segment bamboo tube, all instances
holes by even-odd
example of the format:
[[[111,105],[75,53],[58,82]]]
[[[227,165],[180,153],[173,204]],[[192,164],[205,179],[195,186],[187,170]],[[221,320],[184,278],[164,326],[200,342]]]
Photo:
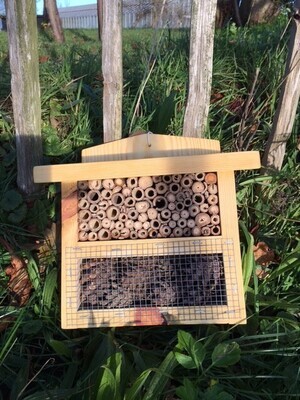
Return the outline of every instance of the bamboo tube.
[[[100,209],[99,205],[97,204],[91,204],[89,208],[89,210],[90,210],[92,214],[97,214]]]
[[[167,221],[171,218],[171,214],[172,214],[170,210],[169,209],[165,209],[161,211],[160,216],[161,220],[163,221]]]
[[[120,233],[119,229],[116,229],[116,228],[112,230],[111,233],[111,238],[114,239],[118,239],[120,237]]]
[[[172,232],[171,228],[167,225],[162,225],[159,230],[159,234],[160,233],[162,237],[166,237],[170,236],[171,232]]]
[[[210,184],[209,186],[208,184],[207,191],[211,194],[217,194],[218,192],[218,186],[215,184]]]
[[[176,226],[173,230],[173,233],[174,237],[182,237],[183,235],[183,230],[182,228],[177,226],[177,228]]]
[[[89,209],[90,204],[86,198],[81,198],[78,203],[78,207],[83,210],[85,209]]]
[[[132,189],[138,186],[138,178],[134,177],[130,178],[129,177],[126,181],[126,184],[129,189]]]
[[[181,211],[180,214],[181,218],[188,219],[189,217],[189,212],[185,209]]]
[[[130,234],[130,232],[128,228],[123,228],[120,232],[120,237],[118,238],[122,239],[126,239],[129,238]]]
[[[103,188],[107,190],[111,190],[115,187],[115,183],[114,183],[113,179],[103,179],[102,184]]]
[[[147,210],[147,215],[150,221],[151,220],[156,219],[158,214],[157,210],[155,208],[151,207]]]
[[[152,177],[153,181],[154,184],[162,181],[162,176],[154,176]]]
[[[88,188],[92,190],[94,189],[95,190],[100,190],[102,187],[102,180],[89,180],[88,183]]]
[[[150,227],[153,229],[157,230],[159,229],[161,225],[159,221],[156,219],[154,219],[150,221]]]
[[[123,187],[118,185],[116,185],[112,190],[112,194],[122,192]]]
[[[148,216],[147,213],[140,213],[138,217],[138,220],[143,223],[148,220]]]
[[[168,208],[170,211],[174,211],[176,208],[176,203],[172,202],[168,203]]]
[[[209,196],[207,200],[208,204],[213,205],[219,204],[218,203],[218,197],[219,196],[213,194],[209,195]]]
[[[177,225],[176,221],[172,220],[171,219],[168,223],[169,227],[172,229],[174,229]]]
[[[133,239],[134,240],[138,238],[138,234],[137,231],[133,230],[131,230],[130,233],[130,239]]]
[[[128,213],[128,218],[134,221],[138,219],[138,215],[139,215],[138,211],[134,208],[133,208],[129,210]]]
[[[145,201],[138,201],[137,203],[136,201],[135,207],[139,214],[140,213],[147,212],[147,211],[150,207],[150,206],[149,202]]]
[[[176,202],[176,210],[179,212],[181,212],[184,208],[185,207],[183,202]]]
[[[89,185],[88,187],[88,181],[78,181],[77,184],[77,188],[80,190],[84,190],[88,189]]]
[[[192,189],[193,193],[203,193],[205,190],[205,188],[204,184],[200,181],[195,181],[192,186]]]
[[[156,238],[158,236],[158,232],[154,229],[150,229],[148,232],[149,238]]]
[[[193,196],[192,200],[194,204],[200,205],[204,203],[205,202],[205,198],[203,194],[201,193],[195,193]]]
[[[177,222],[177,226],[181,228],[185,228],[187,225],[187,220],[184,218],[180,218]]]
[[[193,181],[191,177],[185,175],[181,180],[181,187],[184,188],[188,188],[192,187],[193,183]]]
[[[170,184],[172,181],[172,176],[170,175],[166,175],[162,176],[162,181],[168,184]]]
[[[172,217],[171,215],[172,220],[177,221],[180,219],[180,214],[177,212],[172,213]]]
[[[166,195],[166,197],[167,201],[172,203],[176,201],[176,197],[174,193],[168,192]]]
[[[165,197],[161,196],[158,196],[153,200],[153,204],[155,208],[159,211],[163,210],[163,209],[167,208],[167,201]]]
[[[219,214],[219,206],[217,205],[211,205],[210,207],[209,205],[208,211],[211,215],[215,215]]]
[[[104,220],[102,219],[106,218],[106,211],[101,209],[97,212],[98,219],[99,218],[100,220]]]
[[[136,202],[134,198],[131,196],[127,197],[126,197],[124,201],[124,205],[129,208],[134,207]]]
[[[102,200],[98,203],[99,209],[106,210],[108,208],[109,204],[110,203],[106,200]]]
[[[169,191],[172,193],[177,194],[181,189],[180,185],[176,182],[172,182],[169,187]]]
[[[125,222],[125,227],[129,229],[133,229],[134,225],[134,221],[131,219],[127,219]]]
[[[122,188],[122,193],[124,196],[126,198],[130,196],[131,196],[131,189],[129,187],[125,186]]]
[[[192,235],[195,236],[200,236],[201,234],[201,228],[200,228],[197,226],[195,226],[192,230]]]
[[[187,222],[187,227],[192,228],[194,228],[196,224],[194,219],[188,219]]]
[[[184,206],[188,208],[189,207],[192,205],[192,199],[190,198],[185,198],[184,201]]]
[[[193,192],[191,188],[187,188],[183,190],[183,191],[185,198],[191,198],[193,196]]]
[[[156,184],[155,187],[157,194],[160,195],[165,194],[168,190],[168,185],[164,182],[160,182]]]
[[[135,221],[134,224],[134,228],[136,231],[140,231],[138,230],[142,229],[142,222],[140,221]]]
[[[87,200],[91,203],[98,203],[100,201],[101,197],[100,191],[98,190],[90,190],[87,194]]]
[[[89,228],[92,232],[96,232],[100,230],[102,226],[102,224],[100,220],[95,218],[93,218],[89,220],[88,224]]]
[[[102,199],[105,200],[110,200],[112,196],[112,191],[108,189],[103,189],[101,192]]]
[[[201,234],[204,236],[210,236],[211,232],[211,228],[207,226],[203,227],[201,229]]]
[[[195,204],[191,205],[188,209],[189,213],[191,217],[195,217],[200,211],[200,209],[198,205]]]
[[[176,174],[172,175],[172,181],[178,183],[181,181],[182,177],[182,175],[180,174]]]
[[[212,172],[210,173],[206,173],[205,176],[205,182],[208,184],[215,184],[217,181],[217,174]]]
[[[111,198],[111,202],[113,206],[118,207],[122,206],[124,204],[125,198],[123,194],[121,193],[114,193]]]
[[[88,210],[80,210],[78,214],[79,223],[80,222],[88,222],[91,218],[91,212]]]
[[[141,229],[136,233],[138,233],[138,237],[141,239],[146,239],[148,236],[148,232],[147,230],[142,228],[143,229]]]
[[[157,193],[155,189],[151,187],[145,189],[145,198],[146,198],[151,201],[152,200],[157,196]]]
[[[200,205],[200,212],[205,213],[207,213],[209,209],[209,205],[206,203],[204,203]]]
[[[149,230],[150,228],[150,222],[149,221],[145,221],[142,226],[143,229]]]
[[[179,202],[184,202],[185,198],[186,198],[183,192],[181,191],[179,191],[176,195],[176,201]]]
[[[98,236],[99,240],[103,241],[104,240],[110,240],[111,236],[111,234],[109,230],[110,229],[106,229],[102,228],[98,233]]]
[[[207,225],[211,222],[210,220],[210,216],[206,213],[198,213],[200,214],[196,215],[195,220],[196,225],[201,228],[202,227]]]
[[[195,180],[198,181],[202,181],[200,182],[204,181],[205,177],[205,174],[201,172],[200,173],[196,173],[195,176]]]
[[[140,187],[136,187],[132,189],[132,196],[136,201],[140,201],[143,200],[145,195],[144,190]]]
[[[219,215],[212,215],[211,218],[211,223],[214,225],[219,225],[220,221],[220,219]]]
[[[183,236],[186,237],[190,237],[191,235],[191,228],[187,227],[186,226],[183,230]]]
[[[98,236],[96,232],[94,231],[92,231],[88,233],[88,241],[96,241],[98,238]]]
[[[90,228],[89,229],[89,225],[88,222],[80,222],[78,228],[79,226],[79,231],[83,231],[88,232]]]
[[[212,227],[211,230],[211,234],[214,236],[220,235],[221,231],[220,226],[216,225]]]
[[[120,221],[116,221],[114,224],[114,229],[116,229],[120,231],[121,230],[125,227],[124,223]]]
[[[118,219],[120,212],[119,208],[113,205],[110,205],[106,211],[107,218],[111,221],[114,221]]]
[[[84,231],[79,231],[78,236],[79,241],[87,241],[88,239],[88,233]]]
[[[105,217],[102,221],[102,227],[106,229],[109,229],[111,224],[111,220],[110,219],[106,217],[106,219]]]
[[[144,190],[151,187],[153,184],[153,178],[149,176],[147,177],[140,177],[138,181],[138,186]]]
[[[78,197],[79,199],[83,199],[87,198],[87,192],[84,190],[79,190],[78,193]]]
[[[120,212],[118,219],[124,223],[125,223],[125,222],[128,218],[128,217],[127,213],[123,212]]]
[[[121,178],[115,178],[114,180],[114,184],[117,186],[123,187],[125,183],[125,179]]]

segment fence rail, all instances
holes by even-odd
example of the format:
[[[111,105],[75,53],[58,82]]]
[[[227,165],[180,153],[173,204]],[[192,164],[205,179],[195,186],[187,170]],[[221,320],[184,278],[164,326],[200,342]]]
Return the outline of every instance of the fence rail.
[[[155,27],[186,28],[190,26],[191,10],[191,0],[167,0],[164,9],[162,10],[157,7],[154,0],[150,1],[144,0],[123,0],[123,28],[146,28]],[[94,29],[98,27],[97,8],[97,4],[90,4],[92,5],[82,6],[62,8],[59,9],[59,14],[62,21],[63,28],[74,29]]]

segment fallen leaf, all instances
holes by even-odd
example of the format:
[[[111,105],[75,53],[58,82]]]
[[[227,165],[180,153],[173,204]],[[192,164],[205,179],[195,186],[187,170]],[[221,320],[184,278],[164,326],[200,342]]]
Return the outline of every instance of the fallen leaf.
[[[32,286],[28,275],[26,265],[23,259],[15,255],[11,255],[11,263],[5,270],[6,275],[10,277],[7,285],[11,298],[11,303],[19,306],[23,306],[27,303],[29,299]]]
[[[253,249],[255,262],[260,265],[263,266],[267,266],[271,263],[275,261],[275,255],[274,251],[270,249],[268,245],[264,242],[259,242],[255,245]]]

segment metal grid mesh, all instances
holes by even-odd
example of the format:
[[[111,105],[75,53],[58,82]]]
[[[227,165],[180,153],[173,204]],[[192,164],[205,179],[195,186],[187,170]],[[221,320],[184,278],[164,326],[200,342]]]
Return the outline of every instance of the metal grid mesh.
[[[130,310],[136,309],[145,314],[149,313],[150,317],[153,309],[157,308],[165,315],[176,314],[176,318],[185,321],[217,318],[219,313],[226,314],[230,320],[230,314],[236,312],[229,308],[240,309],[239,301],[232,240],[226,240],[219,238],[211,238],[204,240],[194,240],[151,243],[119,245],[117,249],[113,244],[96,247],[74,247],[66,249],[67,271],[67,305],[70,311],[67,316],[68,321],[75,317],[73,314],[83,311],[96,311],[104,314],[112,326],[114,316],[122,317],[126,321],[130,314]]]

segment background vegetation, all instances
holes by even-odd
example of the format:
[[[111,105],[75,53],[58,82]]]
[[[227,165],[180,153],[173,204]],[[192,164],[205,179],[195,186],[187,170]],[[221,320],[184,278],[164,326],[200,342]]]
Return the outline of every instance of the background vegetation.
[[[239,173],[236,177],[240,224],[244,282],[248,316],[247,325],[235,326],[201,326],[103,329],[60,330],[59,305],[59,252],[53,240],[55,230],[59,233],[59,185],[45,186],[40,197],[27,199],[16,189],[16,165],[10,90],[10,77],[6,34],[1,32],[0,39],[0,260],[0,399],[22,400],[67,399],[189,399],[299,399],[300,389],[299,349],[300,259],[299,231],[300,209],[298,198],[300,175],[296,133],[299,129],[299,115],[288,148],[282,171],[277,176],[261,178],[256,171]],[[271,25],[243,28],[232,25],[216,33],[215,44],[213,86],[208,137],[221,140],[222,150],[263,150],[273,119],[286,57],[286,18],[282,17]],[[102,82],[99,44],[96,31],[67,31],[64,47],[53,43],[46,28],[40,31],[40,76],[42,95],[42,128],[45,160],[48,164],[80,161],[80,149],[102,142]],[[186,97],[189,37],[187,31],[127,30],[124,34],[124,85],[123,116],[124,136],[137,129],[149,129],[154,132],[181,135]],[[15,270],[21,271],[16,274],[21,287],[12,286],[12,277]]]

